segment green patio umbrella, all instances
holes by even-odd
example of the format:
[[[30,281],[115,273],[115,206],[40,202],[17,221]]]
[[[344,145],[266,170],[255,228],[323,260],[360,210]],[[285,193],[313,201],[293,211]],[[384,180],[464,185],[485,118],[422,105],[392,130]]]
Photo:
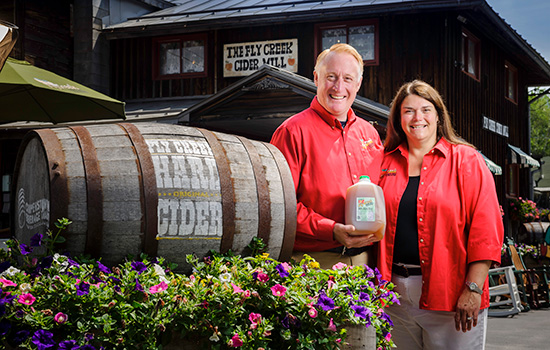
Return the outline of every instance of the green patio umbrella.
[[[33,121],[59,123],[78,121],[108,119],[125,119],[124,103],[96,91],[85,86],[51,72],[34,66],[25,61],[8,58],[0,72],[0,123],[5,123],[19,121]]]

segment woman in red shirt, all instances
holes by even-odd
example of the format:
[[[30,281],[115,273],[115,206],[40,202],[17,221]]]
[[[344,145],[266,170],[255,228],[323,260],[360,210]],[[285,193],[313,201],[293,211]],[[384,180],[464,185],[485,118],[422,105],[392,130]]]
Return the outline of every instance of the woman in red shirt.
[[[493,178],[480,154],[474,147],[458,137],[452,127],[448,111],[439,93],[427,83],[416,80],[402,86],[392,103],[384,146],[385,152],[379,184],[384,189],[387,217],[387,227],[385,237],[379,245],[378,265],[384,279],[391,279],[401,297],[401,304],[390,307],[389,312],[395,325],[392,335],[398,349],[484,349],[489,299],[487,276],[492,261],[500,262],[500,251],[503,239],[503,226]]]

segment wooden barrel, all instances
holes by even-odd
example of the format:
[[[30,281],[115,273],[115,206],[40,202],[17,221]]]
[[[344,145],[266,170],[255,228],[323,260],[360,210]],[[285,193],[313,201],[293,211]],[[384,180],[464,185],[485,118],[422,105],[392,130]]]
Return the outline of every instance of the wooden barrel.
[[[118,264],[129,254],[135,255],[144,252],[152,256],[163,256],[170,262],[178,263],[182,270],[186,270],[185,256],[193,253],[201,256],[211,250],[222,252],[230,250],[240,255],[254,237],[262,237],[271,256],[282,261],[290,259],[294,240],[296,221],[296,200],[291,174],[283,155],[273,145],[237,136],[177,125],[154,123],[121,123],[33,130],[25,136],[17,160],[13,181],[12,224],[15,237],[26,244],[35,233],[44,233],[60,218],[65,217],[73,221],[65,233],[67,240],[66,247],[73,255],[85,253],[101,259],[106,264]]]
[[[533,222],[523,223],[520,229],[519,236],[521,242],[532,245],[540,243],[544,241],[546,233],[550,226],[550,222],[540,222],[536,221],[538,222]]]

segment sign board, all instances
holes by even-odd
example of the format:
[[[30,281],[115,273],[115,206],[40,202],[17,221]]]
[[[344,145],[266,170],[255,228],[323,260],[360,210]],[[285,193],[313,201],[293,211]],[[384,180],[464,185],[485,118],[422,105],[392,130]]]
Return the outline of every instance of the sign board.
[[[228,44],[224,45],[224,77],[231,77],[246,76],[258,70],[262,65],[267,64],[293,72],[297,72],[298,60],[298,39],[284,39],[280,40],[242,43]]]

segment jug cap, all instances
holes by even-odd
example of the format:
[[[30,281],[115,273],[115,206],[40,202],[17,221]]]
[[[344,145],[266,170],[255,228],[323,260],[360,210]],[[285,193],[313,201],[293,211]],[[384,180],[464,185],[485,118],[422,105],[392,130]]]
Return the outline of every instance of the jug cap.
[[[359,178],[359,180],[366,179],[368,179],[370,182],[370,177],[367,175],[361,175]]]

